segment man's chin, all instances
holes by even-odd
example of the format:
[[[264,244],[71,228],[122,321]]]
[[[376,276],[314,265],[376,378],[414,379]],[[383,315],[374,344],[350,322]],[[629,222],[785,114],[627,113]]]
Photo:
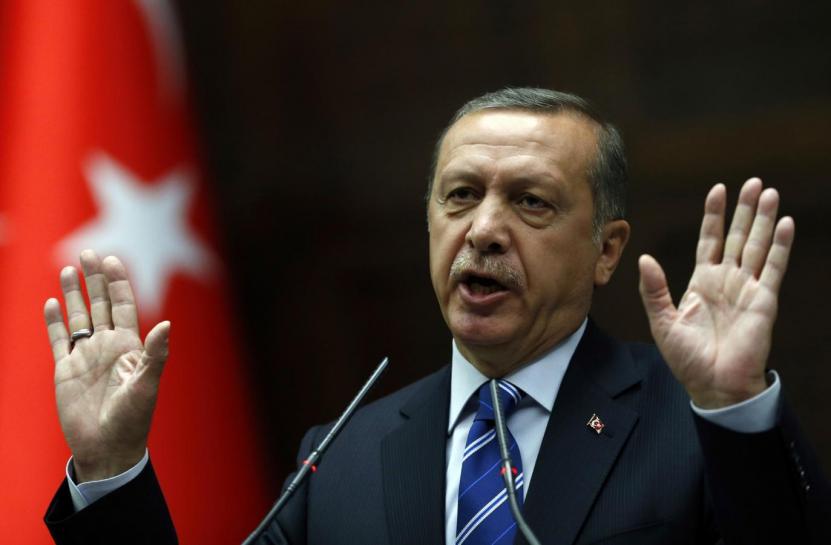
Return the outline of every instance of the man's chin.
[[[471,320],[458,320],[457,323],[451,323],[449,327],[453,336],[457,343],[461,343],[467,346],[485,347],[502,345],[512,341],[515,337],[515,328],[508,327],[504,324],[496,323],[489,323],[489,320]]]

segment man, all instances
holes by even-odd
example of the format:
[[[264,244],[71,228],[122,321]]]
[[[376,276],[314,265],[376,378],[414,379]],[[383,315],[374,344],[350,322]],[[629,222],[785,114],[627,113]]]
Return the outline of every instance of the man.
[[[822,516],[828,513],[828,487],[780,397],[778,377],[766,370],[779,289],[795,233],[792,218],[776,220],[779,195],[756,178],[744,183],[725,239],[726,188],[718,184],[707,194],[693,278],[676,308],[660,266],[651,256],[640,257],[641,292],[657,347],[621,344],[604,335],[587,317],[594,288],[610,281],[631,231],[624,217],[625,165],[619,134],[576,96],[537,89],[507,89],[472,100],[459,111],[438,143],[428,195],[431,278],[442,313],[454,338],[452,365],[358,411],[309,483],[300,489],[258,543],[467,543],[521,543],[504,498],[486,380],[499,377],[517,473],[514,483],[528,522],[544,544],[703,543],[820,543]],[[132,294],[120,261],[86,252],[80,256],[92,305],[87,312],[75,270],[67,267],[60,276],[70,323],[64,325],[58,301],[50,298],[44,310],[56,361],[56,392],[62,426],[73,455],[68,477],[51,504],[45,520],[58,543],[170,543],[176,537],[146,453],[146,439],[167,347],[169,323],[160,323],[140,343]],[[322,437],[327,428],[312,428],[300,445],[301,460]],[[71,348],[70,331],[79,339]]]

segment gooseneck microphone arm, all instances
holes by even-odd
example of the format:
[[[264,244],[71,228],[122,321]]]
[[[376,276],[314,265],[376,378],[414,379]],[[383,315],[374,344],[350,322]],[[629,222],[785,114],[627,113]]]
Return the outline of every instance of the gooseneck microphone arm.
[[[530,545],[541,545],[523,516],[517,501],[513,473],[513,468],[507,442],[507,429],[498,392],[498,383],[496,379],[490,379],[490,390],[495,419],[495,427],[502,464],[502,474],[505,484],[509,505],[518,528]]]
[[[243,545],[252,545],[261,535],[288,501],[295,491],[306,479],[310,472],[316,471],[316,465],[328,447],[351,417],[368,392],[372,388],[388,365],[389,360],[386,356],[381,362],[361,389],[321,442],[309,455],[297,472],[292,480],[275,503],[271,509],[258,526],[243,543]]]

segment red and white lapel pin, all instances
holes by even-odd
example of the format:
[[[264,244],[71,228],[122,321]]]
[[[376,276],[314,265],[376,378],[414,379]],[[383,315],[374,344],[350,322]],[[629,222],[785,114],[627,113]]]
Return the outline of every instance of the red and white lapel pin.
[[[587,426],[598,434],[600,434],[605,427],[606,426],[600,418],[595,412],[591,417],[586,424]]]

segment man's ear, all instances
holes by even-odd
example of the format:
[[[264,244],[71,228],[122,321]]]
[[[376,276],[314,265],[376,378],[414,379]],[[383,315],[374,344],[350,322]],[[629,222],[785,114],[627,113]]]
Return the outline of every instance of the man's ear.
[[[607,284],[611,278],[619,262],[630,235],[630,225],[623,219],[607,222],[602,229],[600,243],[600,253],[595,266],[594,283],[597,286],[602,286]]]

